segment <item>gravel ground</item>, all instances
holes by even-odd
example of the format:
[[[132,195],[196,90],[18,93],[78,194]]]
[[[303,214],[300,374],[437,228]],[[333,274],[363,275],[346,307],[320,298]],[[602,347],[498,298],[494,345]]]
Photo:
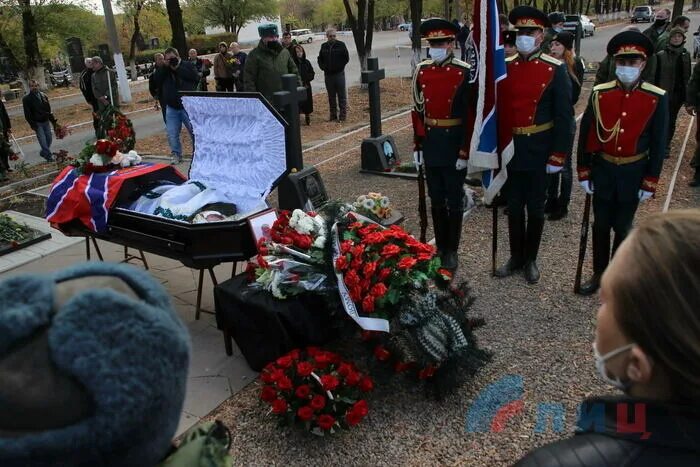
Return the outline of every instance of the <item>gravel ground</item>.
[[[584,196],[576,183],[569,216],[563,220],[546,224],[539,260],[542,278],[538,285],[527,285],[521,275],[499,280],[490,277],[491,211],[483,208],[473,210],[463,229],[458,279],[469,279],[477,296],[472,313],[485,318],[487,324],[475,332],[481,346],[493,351],[493,360],[470,382],[440,403],[427,399],[420,390],[406,387],[401,377],[379,387],[369,398],[370,414],[356,429],[331,438],[320,439],[292,429],[279,429],[258,400],[259,382],[254,382],[222,404],[210,417],[221,419],[231,428],[233,438],[232,451],[236,465],[262,464],[327,465],[357,464],[362,465],[423,465],[427,464],[510,465],[532,448],[568,435],[572,430],[578,404],[584,397],[611,392],[610,388],[600,383],[594,369],[591,350],[597,299],[580,297],[572,293]],[[416,182],[392,178],[359,174],[359,149],[354,149],[361,136],[356,135],[355,142],[339,141],[306,158],[307,163],[318,164],[331,197],[349,200],[368,191],[380,191],[390,196],[392,203],[406,215],[405,226],[416,234],[418,230]],[[500,433],[467,433],[464,426],[467,410],[479,392],[507,375],[521,375],[524,382],[524,410],[510,419]],[[671,158],[666,162],[657,198],[641,208],[637,220],[662,208],[689,119],[684,114],[680,119]],[[696,145],[691,136],[674,193],[673,208],[698,207],[700,190],[686,187],[691,173],[687,163]],[[537,405],[548,402],[564,404],[565,430],[557,434],[550,423],[544,433],[535,433]],[[394,131],[401,156],[410,157],[411,135],[408,117],[402,117],[385,124],[385,132]],[[499,222],[499,261],[506,261],[508,254],[506,218],[501,212]],[[590,273],[590,248],[585,276]],[[329,163],[323,163],[343,151]]]

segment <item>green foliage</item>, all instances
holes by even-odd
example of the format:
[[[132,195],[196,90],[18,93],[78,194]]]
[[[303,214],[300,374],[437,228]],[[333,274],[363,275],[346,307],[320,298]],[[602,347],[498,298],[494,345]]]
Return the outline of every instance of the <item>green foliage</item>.
[[[320,3],[314,11],[313,16],[314,24],[320,25],[322,27],[330,25],[335,25],[337,26],[343,24],[346,20],[346,13],[342,0],[325,0]]]
[[[188,37],[188,47],[196,49],[199,55],[212,53],[216,53],[219,42],[225,42],[229,44],[235,40],[235,35],[232,33],[220,33],[222,34],[202,35],[192,35]]]
[[[277,16],[278,10],[277,0],[257,0],[253,1],[245,0],[192,0],[189,4],[197,15],[209,26],[223,26],[227,32],[232,32],[236,35],[243,26],[250,21],[258,20],[264,17],[268,17]]]
[[[15,244],[27,240],[33,236],[32,230],[25,224],[20,224],[12,219],[11,217],[5,214],[0,214],[0,243],[8,243]]]

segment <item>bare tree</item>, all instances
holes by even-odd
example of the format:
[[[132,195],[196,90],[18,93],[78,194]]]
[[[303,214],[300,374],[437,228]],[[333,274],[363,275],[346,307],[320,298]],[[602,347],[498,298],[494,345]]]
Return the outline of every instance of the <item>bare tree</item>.
[[[137,79],[137,73],[136,60],[135,60],[137,44],[141,35],[140,18],[142,11],[158,4],[157,0],[117,0],[117,5],[123,10],[126,17],[132,19],[134,28],[130,40],[129,59],[131,70],[131,79],[136,82]]]
[[[422,0],[410,0],[410,12],[412,28],[411,34],[412,50],[413,56],[411,64],[412,66],[412,70],[414,70],[416,66],[421,60],[421,43],[420,28],[422,13],[422,8],[423,4]]]
[[[674,0],[674,4],[673,9],[672,18],[674,18],[683,14],[683,12],[684,0]]]
[[[170,24],[171,25],[172,35],[171,45],[176,48],[182,57],[187,57],[187,46],[181,9],[178,0],[166,0],[166,7]]]
[[[361,70],[367,70],[367,59],[371,54],[374,24],[374,0],[356,0],[357,17],[353,12],[349,0],[343,0],[343,2],[346,12],[349,25],[353,33],[353,36],[357,51],[359,61],[361,66]]]

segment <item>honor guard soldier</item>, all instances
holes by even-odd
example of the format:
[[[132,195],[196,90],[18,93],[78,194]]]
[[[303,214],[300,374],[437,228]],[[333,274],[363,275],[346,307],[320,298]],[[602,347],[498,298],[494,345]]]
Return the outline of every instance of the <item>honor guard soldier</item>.
[[[572,143],[574,123],[571,107],[571,86],[565,64],[541,52],[540,46],[544,38],[543,30],[549,23],[546,15],[537,9],[526,6],[519,6],[510,11],[509,20],[517,29],[516,46],[519,53],[506,59],[507,77],[499,84],[498,107],[498,127],[501,134],[512,134],[514,151],[511,158],[505,151],[502,157],[507,166],[507,180],[504,191],[508,206],[509,239],[511,256],[507,263],[495,271],[496,277],[507,277],[524,268],[525,279],[530,283],[537,283],[541,275],[536,262],[544,225],[544,210],[547,175],[559,172],[562,168]],[[525,213],[527,207],[527,223]]]
[[[464,185],[466,173],[470,134],[466,117],[468,109],[475,101],[469,81],[469,65],[453,57],[453,45],[459,27],[444,19],[429,19],[420,25],[420,35],[428,41],[430,58],[418,64],[413,77],[413,89],[414,107],[412,114],[414,132],[416,165],[424,164],[437,249],[444,267],[454,271],[458,265],[457,252],[461,234],[464,205]]]
[[[593,277],[579,290],[582,295],[590,295],[598,290],[601,277],[611,258],[610,237],[611,228],[615,233],[612,254],[628,234],[639,202],[649,199],[654,194],[664,158],[668,126],[668,100],[665,91],[642,80],[641,75],[647,60],[655,50],[652,43],[644,34],[634,31],[624,31],[611,38],[606,51],[615,58],[616,80],[594,86],[580,129],[577,170],[580,183],[588,195],[592,195],[594,219],[593,230]]]

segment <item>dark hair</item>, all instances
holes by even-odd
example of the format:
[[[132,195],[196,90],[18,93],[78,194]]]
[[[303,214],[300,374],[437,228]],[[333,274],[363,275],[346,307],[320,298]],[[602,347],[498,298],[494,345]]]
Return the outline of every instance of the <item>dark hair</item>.
[[[685,22],[689,22],[691,21],[689,17],[682,15],[680,15],[675,18],[674,18],[672,22],[672,26],[679,26]]]
[[[166,55],[170,53],[175,55],[178,57],[179,57],[179,53],[177,49],[173,47],[170,47],[166,48],[163,54],[164,55]]]
[[[625,335],[642,348],[653,360],[667,378],[672,394],[673,402],[700,404],[700,209],[690,209],[652,215],[634,230],[627,241],[629,245],[628,266],[623,274],[616,278],[611,292],[615,317]]]
[[[291,38],[291,32],[289,31],[284,31],[283,33],[283,37],[286,36],[290,36]]]

